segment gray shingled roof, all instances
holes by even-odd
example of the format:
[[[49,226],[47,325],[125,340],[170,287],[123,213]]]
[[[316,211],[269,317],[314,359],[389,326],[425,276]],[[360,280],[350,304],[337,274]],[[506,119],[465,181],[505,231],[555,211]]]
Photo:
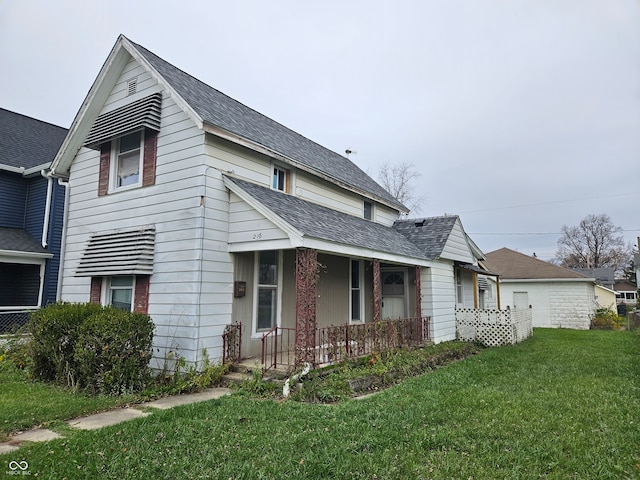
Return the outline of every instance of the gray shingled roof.
[[[424,257],[431,260],[438,258],[441,254],[444,248],[454,226],[459,217],[457,216],[442,216],[419,219],[413,219],[396,221],[393,228],[401,233],[421,250]]]
[[[23,167],[27,169],[42,165],[49,164],[54,158],[67,133],[67,129],[29,117],[0,108],[0,164],[18,168]]]
[[[324,174],[354,187],[375,197],[382,199],[401,210],[406,210],[405,206],[400,203],[381,186],[347,158],[316,143],[224,94],[177,68],[138,44],[131,42],[145,58],[195,111],[207,123],[238,135]]]
[[[394,229],[374,222],[336,211],[326,207],[236,178],[227,177],[232,182],[306,236],[361,248],[366,248],[382,252],[419,258],[423,258],[422,252],[405,237]]]
[[[49,253],[46,249],[42,247],[40,243],[27,233],[25,229],[16,228],[0,227],[0,251],[13,251],[44,254]]]

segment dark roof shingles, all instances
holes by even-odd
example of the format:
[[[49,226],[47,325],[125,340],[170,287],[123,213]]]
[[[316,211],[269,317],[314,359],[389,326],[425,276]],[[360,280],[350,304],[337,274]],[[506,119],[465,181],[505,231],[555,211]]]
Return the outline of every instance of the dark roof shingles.
[[[441,254],[455,224],[458,219],[458,216],[441,216],[421,219],[400,220],[395,222],[394,229],[400,232],[421,250],[425,258],[430,259],[437,259]]]
[[[134,43],[135,47],[187,102],[205,122],[236,134],[346,184],[379,198],[404,211],[404,206],[350,160],[318,144],[226,95],[174,66],[143,47]]]
[[[49,253],[46,249],[42,247],[40,243],[28,234],[26,230],[18,228],[0,227],[0,250],[9,251],[13,251],[33,253]]]
[[[256,184],[235,178],[227,177],[234,183],[273,212],[302,233],[307,236],[345,245],[371,249],[377,251],[419,258],[423,258],[421,251],[406,238],[394,229],[371,221],[334,210],[290,195],[284,194]]]
[[[51,163],[54,158],[67,133],[67,129],[4,109],[0,108],[0,164],[18,168],[23,167],[27,169]]]

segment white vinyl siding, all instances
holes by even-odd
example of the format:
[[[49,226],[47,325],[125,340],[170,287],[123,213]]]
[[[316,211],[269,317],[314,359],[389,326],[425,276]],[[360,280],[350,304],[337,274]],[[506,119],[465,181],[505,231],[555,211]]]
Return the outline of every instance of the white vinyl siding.
[[[288,240],[287,235],[269,220],[262,215],[232,192],[230,196],[229,221],[229,240],[231,251],[252,250],[267,248],[271,247],[258,247],[255,242],[262,243],[280,240]]]
[[[207,167],[204,144],[204,134],[166,94],[163,99],[161,126],[158,138],[156,178],[155,185],[133,190],[124,190],[102,198],[97,196],[99,151],[82,148],[73,162],[70,173],[70,196],[61,298],[68,301],[87,302],[90,278],[74,277],[77,266],[92,233],[115,229],[135,228],[151,224],[156,226],[154,270],[150,280],[149,313],[156,326],[154,341],[155,354],[160,357],[171,351],[190,361],[198,361],[204,347],[212,359],[220,358],[222,345],[221,336],[224,326],[230,322],[231,314],[233,268],[230,255],[227,251],[228,231],[228,194],[219,172]],[[158,85],[130,63],[108,100],[108,110],[159,90]],[[137,94],[125,98],[126,80],[131,78],[134,70],[139,72]],[[203,207],[200,196],[205,196]]]
[[[213,166],[221,172],[230,174],[272,188],[273,176],[273,165],[286,169],[287,165],[281,164],[266,156],[243,148],[207,133],[205,150]],[[289,193],[303,199],[352,215],[362,218],[363,212],[362,196],[343,189],[331,183],[313,176],[303,171],[289,167],[291,179],[290,185],[291,189]],[[374,221],[390,227],[398,218],[398,212],[388,207],[375,203],[374,210]]]
[[[445,341],[454,340],[456,336],[455,306],[456,302],[454,269],[452,262],[435,262],[432,267],[421,269],[422,309],[422,315],[431,317],[431,333],[433,341],[437,343]]]
[[[472,253],[460,220],[458,219],[454,225],[447,241],[440,256],[447,259],[459,261],[471,264],[475,263],[475,259]]]

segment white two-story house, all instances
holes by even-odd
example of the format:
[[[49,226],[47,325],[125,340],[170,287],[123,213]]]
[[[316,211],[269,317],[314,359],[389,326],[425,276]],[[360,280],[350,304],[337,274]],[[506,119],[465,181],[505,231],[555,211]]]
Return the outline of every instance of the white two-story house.
[[[261,337],[276,326],[293,328],[298,333],[325,325],[363,323],[386,318],[429,317],[429,336],[434,342],[455,338],[455,304],[473,302],[473,269],[483,254],[465,233],[457,215],[405,221],[406,208],[347,158],[329,150],[235,100],[182,71],[124,36],[120,36],[84,101],[52,165],[52,175],[68,180],[69,196],[66,208],[59,299],[74,302],[100,302],[150,314],[155,324],[154,354],[159,363],[171,352],[191,362],[200,362],[204,350],[214,361],[222,356],[222,333],[228,325],[242,323],[242,354],[258,355]]]

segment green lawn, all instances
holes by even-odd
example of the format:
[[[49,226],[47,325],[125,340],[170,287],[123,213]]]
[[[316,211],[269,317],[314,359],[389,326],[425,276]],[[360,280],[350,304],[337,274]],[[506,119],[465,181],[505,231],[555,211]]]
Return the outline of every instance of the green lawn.
[[[306,404],[291,401],[281,402],[235,396],[160,412],[138,420],[92,432],[65,432],[67,439],[23,446],[18,452],[0,456],[0,475],[11,461],[28,461],[30,473],[41,478],[213,479],[302,478],[494,479],[515,478],[575,479],[640,478],[640,336],[634,332],[549,330],[536,329],[534,338],[517,346],[482,350],[480,354],[404,382],[364,400],[351,400],[332,405]]]
[[[0,441],[4,440],[9,433],[42,425],[46,426],[50,421],[63,420],[85,414],[109,409],[125,403],[133,397],[122,398],[103,396],[90,396],[82,394],[77,394],[63,388],[27,380],[24,372],[12,368],[8,360],[0,364]],[[4,473],[0,464],[0,474]]]

